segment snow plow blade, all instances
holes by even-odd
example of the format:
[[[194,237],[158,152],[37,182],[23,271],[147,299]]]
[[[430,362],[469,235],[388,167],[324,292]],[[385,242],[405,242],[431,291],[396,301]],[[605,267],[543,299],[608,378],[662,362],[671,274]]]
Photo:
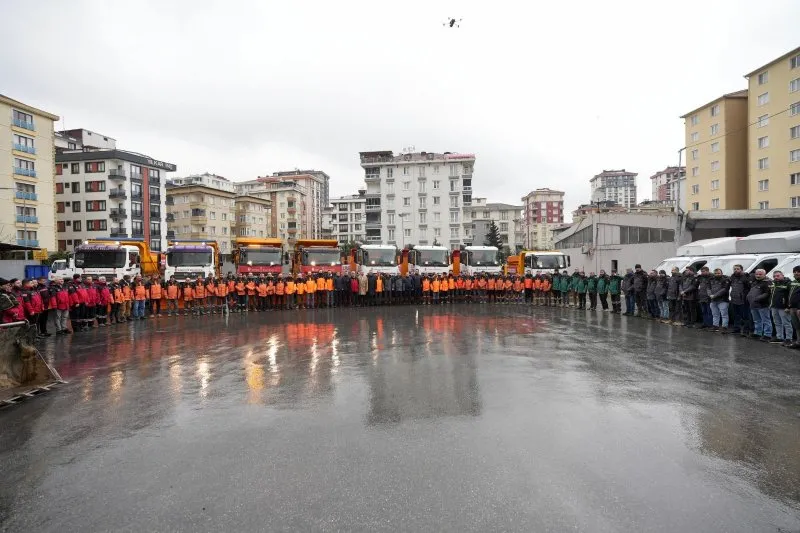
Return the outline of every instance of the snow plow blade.
[[[63,382],[57,372],[43,357],[35,346],[36,326],[23,321],[0,325],[0,407],[16,403],[21,400],[48,390],[51,386]]]

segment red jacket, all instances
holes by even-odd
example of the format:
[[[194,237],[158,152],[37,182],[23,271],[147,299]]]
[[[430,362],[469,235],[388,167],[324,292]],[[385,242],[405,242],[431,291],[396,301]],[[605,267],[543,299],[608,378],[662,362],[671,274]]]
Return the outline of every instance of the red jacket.
[[[40,285],[37,291],[42,303],[42,310],[46,310],[52,307],[51,304],[52,297],[49,290],[47,286]]]
[[[106,306],[114,302],[110,291],[108,287],[105,283],[98,284],[98,290],[99,296],[98,301],[98,305]]]
[[[61,286],[56,288],[54,292],[54,296],[55,302],[51,307],[64,311],[69,310],[70,306],[70,295],[65,287]]]
[[[0,317],[0,322],[4,323],[8,323],[21,321],[25,321],[25,311],[22,304],[17,300],[19,304],[2,312],[2,317]]]
[[[84,302],[87,307],[92,307],[98,304],[98,294],[95,285],[85,285],[81,288],[85,291],[84,294]]]
[[[357,278],[352,278],[350,282],[350,286],[352,294],[353,293],[358,293],[359,291],[359,282]]]
[[[43,309],[42,301],[37,291],[33,290],[23,291],[23,304],[27,317],[41,313]]]
[[[73,283],[68,289],[70,307],[74,307],[84,303],[84,291],[77,285]]]

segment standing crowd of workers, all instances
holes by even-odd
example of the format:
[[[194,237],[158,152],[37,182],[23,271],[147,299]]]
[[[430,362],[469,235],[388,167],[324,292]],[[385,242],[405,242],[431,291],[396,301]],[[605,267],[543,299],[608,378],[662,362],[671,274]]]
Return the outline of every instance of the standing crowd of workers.
[[[800,347],[795,337],[800,330],[800,267],[794,267],[791,280],[774,271],[772,281],[759,269],[751,277],[737,264],[731,277],[716,269],[712,274],[704,267],[698,275],[690,269],[647,273],[638,265],[621,276],[616,271],[595,273],[539,272],[522,276],[485,274],[471,276],[450,274],[424,275],[414,272],[407,275],[339,273],[324,273],[305,276],[273,275],[212,277],[178,282],[174,279],[162,280],[159,276],[112,279],[73,276],[71,280],[0,280],[0,308],[3,323],[24,320],[38,324],[39,334],[46,337],[51,312],[57,335],[134,320],[174,315],[193,316],[221,313],[243,313],[279,310],[397,305],[439,305],[457,303],[508,303],[596,310],[657,320],[670,324],[725,333],[733,333],[795,348]]]

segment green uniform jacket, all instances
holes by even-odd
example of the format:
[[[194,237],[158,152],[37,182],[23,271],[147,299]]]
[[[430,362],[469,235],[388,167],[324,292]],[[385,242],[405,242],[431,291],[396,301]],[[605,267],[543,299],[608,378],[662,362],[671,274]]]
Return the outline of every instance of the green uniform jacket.
[[[601,276],[597,278],[597,290],[598,294],[606,294],[608,291],[609,280],[608,280],[607,276]]]
[[[620,295],[620,289],[622,278],[618,275],[609,277],[609,281],[608,290],[611,295]]]
[[[572,275],[569,282],[569,290],[575,291],[577,288],[580,277],[579,275]]]
[[[598,292],[598,278],[594,276],[590,276],[587,280],[587,292],[591,293],[595,293]]]
[[[576,290],[577,292],[582,294],[586,293],[587,289],[587,281],[585,277],[578,277],[576,283]]]

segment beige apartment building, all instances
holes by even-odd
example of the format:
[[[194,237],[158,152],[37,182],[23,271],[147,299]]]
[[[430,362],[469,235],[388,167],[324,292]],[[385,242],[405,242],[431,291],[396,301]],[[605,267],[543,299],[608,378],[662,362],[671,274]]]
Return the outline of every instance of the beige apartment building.
[[[220,253],[226,255],[231,253],[231,241],[233,237],[233,225],[235,217],[235,193],[199,184],[175,185],[168,182],[166,190],[166,204],[167,240],[198,240],[217,241],[220,248]]]
[[[690,211],[717,209],[747,209],[747,182],[748,90],[743,90],[724,95],[682,116],[685,120],[686,176],[685,184],[687,188],[686,202]]]
[[[748,111],[750,130],[747,151],[749,155],[747,188],[749,199],[747,207],[754,209],[800,208],[800,46],[790,52],[747,74],[749,93]]]
[[[54,165],[54,123],[59,117],[0,94],[0,198],[6,207],[0,210],[0,242],[55,251],[56,243]]]
[[[289,177],[268,177],[235,183],[235,188],[238,193],[269,200],[271,207],[269,224],[270,236],[279,238],[293,247],[297,239],[306,239],[319,238],[322,234],[322,211],[320,210],[319,232],[315,233],[311,232],[315,225],[315,209],[312,210],[311,189],[307,186],[309,182],[319,183],[312,179],[297,179],[303,176],[293,175]]]

